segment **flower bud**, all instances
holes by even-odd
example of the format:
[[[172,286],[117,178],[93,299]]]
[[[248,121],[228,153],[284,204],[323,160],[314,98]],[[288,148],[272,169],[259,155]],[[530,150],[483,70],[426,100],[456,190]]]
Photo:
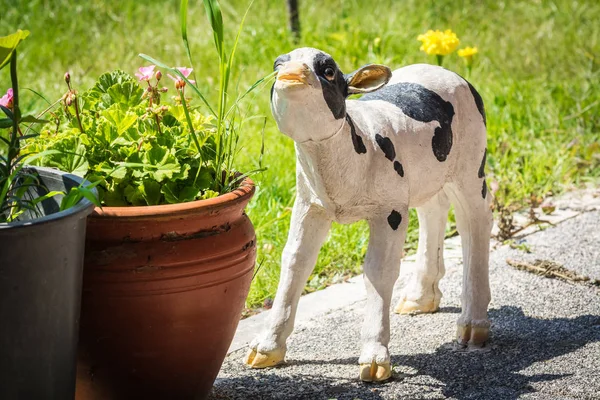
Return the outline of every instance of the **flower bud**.
[[[68,92],[67,92],[64,97],[64,102],[66,106],[70,107],[73,103],[75,100],[75,95],[72,90]]]
[[[71,80],[69,72],[66,72],[64,75],[64,79],[67,84],[70,84],[70,78]]]
[[[168,91],[168,88],[167,87],[163,87],[159,90],[164,93]]]
[[[162,73],[159,71],[157,71],[155,75],[155,77],[157,81],[157,82],[161,80],[162,76]]]

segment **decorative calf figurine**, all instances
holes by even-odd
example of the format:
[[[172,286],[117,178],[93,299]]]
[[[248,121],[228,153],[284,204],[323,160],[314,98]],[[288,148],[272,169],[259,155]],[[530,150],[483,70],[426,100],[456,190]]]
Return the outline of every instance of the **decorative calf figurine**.
[[[450,202],[454,205],[458,230],[462,238],[464,271],[463,278],[462,312],[458,320],[457,341],[466,346],[480,346],[488,339],[489,327],[487,309],[490,299],[488,275],[489,241],[492,224],[491,197],[487,190],[484,174],[486,154],[486,122],[482,98],[469,83],[453,72],[431,65],[413,65],[391,72],[389,68],[381,65],[368,65],[348,75],[342,73],[331,56],[317,49],[302,48],[276,58],[275,68],[278,72],[271,96],[272,111],[280,130],[295,141],[297,160],[297,195],[293,210],[289,237],[282,256],[281,277],[268,328],[251,343],[246,363],[255,369],[273,366],[284,360],[287,339],[292,331],[299,298],[332,222],[349,223],[366,219],[370,227],[370,239],[364,265],[364,274],[367,292],[366,311],[361,335],[360,378],[364,381],[383,381],[391,376],[388,346],[390,335],[389,311],[393,288],[398,276],[407,227],[409,207],[416,207],[420,226],[417,262],[396,308],[397,313],[432,312],[438,310],[441,294],[438,284],[444,273],[443,240]],[[347,100],[348,95],[368,93],[357,100]]]

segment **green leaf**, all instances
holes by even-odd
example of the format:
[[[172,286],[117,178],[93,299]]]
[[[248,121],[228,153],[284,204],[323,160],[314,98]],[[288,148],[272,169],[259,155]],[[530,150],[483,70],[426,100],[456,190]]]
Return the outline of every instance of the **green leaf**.
[[[166,179],[171,179],[175,173],[180,173],[180,167],[179,163],[175,157],[166,147],[158,146],[154,146],[144,154],[143,159],[145,170],[151,171],[151,174],[157,182],[161,182]]]
[[[177,188],[177,184],[173,182],[167,182],[161,186],[161,192],[165,197],[165,201],[170,204],[180,203],[179,198],[177,194],[178,190]]]
[[[211,171],[207,168],[202,168],[198,174],[194,181],[194,184],[198,189],[203,190],[210,188],[212,183],[214,179]]]
[[[7,117],[12,120],[14,117],[13,112],[11,110],[6,107],[2,105],[0,105],[0,110],[2,110]]]
[[[13,52],[17,47],[19,43],[23,40],[29,35],[29,31],[25,30],[24,31],[19,29],[17,32],[7,36],[0,37],[0,70],[9,63],[11,56]]]
[[[76,164],[74,165],[74,169],[71,170],[71,173],[81,177],[85,177],[89,169],[89,164],[85,156],[80,156],[82,157],[78,157]]]
[[[138,206],[141,205],[146,205],[146,201],[142,192],[141,193],[140,186],[127,185],[124,191],[125,197],[130,204]]]
[[[254,1],[255,0],[251,0],[250,4],[249,4],[243,17],[238,28],[238,30],[230,55],[227,66],[228,70],[231,70],[233,66],[233,63],[235,55],[241,34],[246,18]]]
[[[108,176],[109,176],[115,180],[120,181],[125,179],[127,175],[127,168],[123,167],[118,167],[109,172]]]
[[[62,200],[60,206],[60,210],[62,211],[72,207],[80,202],[84,198],[86,198],[96,206],[99,207],[101,206],[100,202],[92,189],[97,185],[93,184],[86,187],[81,184],[76,187],[72,187],[68,194],[65,195]]]
[[[194,69],[192,57],[188,39],[187,30],[187,24],[188,4],[188,0],[181,0],[180,10],[181,32],[183,43],[184,41],[184,47],[186,51],[190,64],[190,68]],[[196,80],[195,76],[195,72],[193,72],[194,76],[194,80]]]
[[[110,95],[113,104],[118,104],[121,108],[125,109],[130,108],[136,106],[141,102],[143,93],[143,89],[135,82],[130,81],[124,83],[116,84],[112,86],[108,89],[107,94]]]
[[[162,122],[165,126],[170,127],[180,126],[181,124],[177,118],[176,118],[171,114],[166,114],[163,118]]]
[[[187,202],[192,201],[198,198],[200,192],[197,187],[191,186],[185,186],[180,192],[178,197],[180,202]]]
[[[44,124],[49,122],[49,121],[41,119],[35,118],[37,117],[30,115],[25,116],[21,117],[20,122],[31,123],[37,123]]]
[[[160,201],[162,196],[161,189],[161,185],[155,181],[151,180],[144,180],[140,186],[139,189],[147,204],[150,205],[156,205],[160,204]]]
[[[215,191],[211,190],[206,190],[202,196],[201,195],[201,199],[208,199],[213,198],[219,196],[219,193]]]
[[[103,93],[108,93],[109,89],[115,85],[124,83],[129,82],[135,82],[134,78],[130,75],[125,72],[121,70],[117,70],[101,75],[98,79],[93,89],[99,91]]]
[[[124,192],[120,185],[112,185],[108,187],[106,192],[105,192],[102,201],[108,206],[125,206],[129,205],[125,198]]]
[[[116,70],[109,73],[105,73],[99,77],[94,87],[87,92],[82,96],[86,103],[86,106],[93,109],[104,109],[109,107],[118,100],[115,99],[135,97],[133,92],[128,95],[128,89],[133,91],[133,88],[117,89],[116,88],[110,91],[115,85],[122,87],[128,83],[132,84],[142,90],[134,79],[128,74],[120,70]]]
[[[8,128],[12,127],[13,121],[12,123],[12,119],[6,118],[1,118],[0,121],[0,129]]]
[[[120,108],[115,108],[113,107],[103,111],[101,115],[116,128],[118,135],[122,135],[126,131],[137,121],[138,116],[134,113],[130,111],[124,111]]]
[[[112,144],[114,140],[118,137],[118,132],[116,127],[112,125],[105,119],[98,119],[97,131],[96,136],[104,139],[104,142],[108,144]]]
[[[208,20],[213,31],[215,46],[221,60],[224,56],[223,47],[223,22],[222,15],[219,4],[217,0],[203,0],[204,5],[206,12]]]

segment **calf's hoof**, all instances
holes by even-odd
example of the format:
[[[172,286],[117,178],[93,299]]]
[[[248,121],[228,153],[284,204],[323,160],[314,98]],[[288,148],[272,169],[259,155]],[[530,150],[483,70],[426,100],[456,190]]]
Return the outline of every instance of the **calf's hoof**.
[[[404,299],[399,301],[394,310],[395,313],[400,314],[408,314],[429,313],[433,313],[439,310],[439,305],[434,301],[426,302],[422,303],[410,300]]]
[[[459,323],[457,326],[457,341],[459,345],[473,347],[483,347],[489,338],[489,329],[490,325],[488,320],[479,320],[464,324]]]
[[[360,379],[365,382],[381,382],[387,380],[391,377],[392,373],[391,368],[391,364],[387,362],[379,364],[374,361],[369,364],[360,364]]]
[[[249,367],[258,369],[272,367],[282,363],[284,360],[285,354],[285,350],[281,349],[277,349],[272,351],[266,352],[261,352],[255,349],[251,348],[248,353],[244,362]]]

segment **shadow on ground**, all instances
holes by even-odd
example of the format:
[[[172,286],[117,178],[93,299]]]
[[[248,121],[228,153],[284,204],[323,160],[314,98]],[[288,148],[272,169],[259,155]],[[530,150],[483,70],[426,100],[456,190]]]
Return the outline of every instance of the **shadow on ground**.
[[[451,397],[459,399],[493,398],[498,399],[516,399],[522,394],[536,391],[531,385],[536,382],[558,380],[574,372],[555,374],[527,374],[520,372],[535,363],[542,362],[570,353],[590,343],[600,341],[600,315],[586,315],[570,318],[540,319],[526,316],[519,307],[504,306],[489,312],[492,323],[493,334],[489,352],[458,352],[451,343],[446,343],[431,353],[408,355],[392,355],[392,362],[396,369],[402,371],[409,370],[409,373],[395,373],[391,381],[382,385],[364,384],[351,380],[334,379],[302,373],[285,374],[286,364],[278,369],[283,373],[266,374],[254,371],[243,377],[218,379],[210,399],[379,399],[403,398],[403,393],[409,388],[410,398],[430,398]],[[299,361],[289,360],[288,366],[301,366],[305,364],[357,364],[357,358],[335,359],[322,358],[311,361]],[[415,397],[415,388],[420,395]]]

